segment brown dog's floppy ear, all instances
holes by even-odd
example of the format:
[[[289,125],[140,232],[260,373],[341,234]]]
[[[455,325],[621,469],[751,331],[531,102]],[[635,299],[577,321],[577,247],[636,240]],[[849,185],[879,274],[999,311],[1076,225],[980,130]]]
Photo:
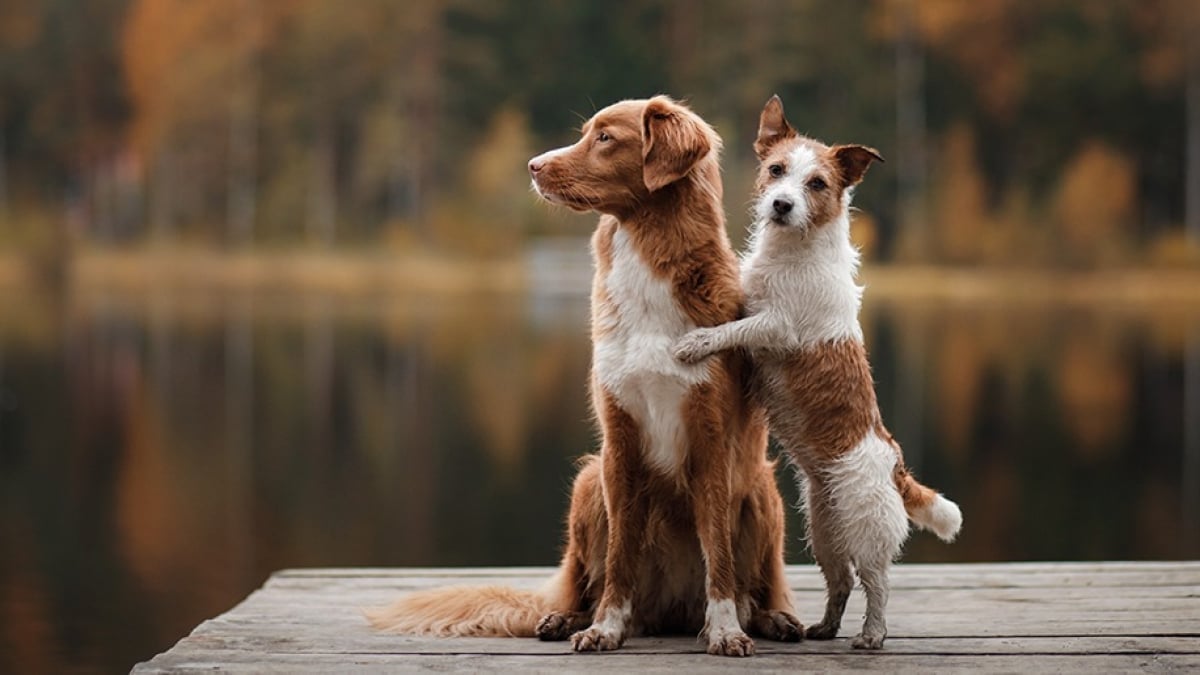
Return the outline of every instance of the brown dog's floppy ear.
[[[843,179],[847,187],[860,183],[872,161],[884,161],[878,152],[872,148],[861,145],[840,145],[832,148],[831,151],[840,170]]]
[[[779,142],[796,136],[797,132],[791,127],[784,116],[783,105],[778,95],[773,95],[766,104],[760,116],[760,122],[757,139],[754,144],[754,148],[756,155],[760,160],[765,158],[773,146]]]
[[[642,115],[643,167],[643,178],[646,188],[652,193],[686,176],[700,159],[707,155],[713,148],[710,132],[706,131],[694,116],[667,97],[657,95],[647,103]]]

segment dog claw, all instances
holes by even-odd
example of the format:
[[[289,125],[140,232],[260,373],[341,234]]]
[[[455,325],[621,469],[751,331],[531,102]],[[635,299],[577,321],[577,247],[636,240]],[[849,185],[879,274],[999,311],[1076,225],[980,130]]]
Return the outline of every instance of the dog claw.
[[[840,627],[836,624],[819,623],[814,625],[810,625],[805,632],[806,639],[817,640],[829,640],[835,638]]]
[[[755,654],[755,645],[752,639],[743,633],[737,633],[710,640],[708,645],[707,652],[713,655],[740,657],[751,656]]]
[[[598,651],[612,651],[618,649],[623,641],[621,636],[609,633],[596,628],[591,628],[578,632],[571,636],[572,646],[575,652]]]
[[[771,640],[786,642],[796,642],[802,640],[805,635],[805,630],[798,618],[787,612],[775,610],[776,611],[761,611],[753,617],[751,625],[752,630],[761,636]]]
[[[698,362],[711,354],[711,341],[698,330],[685,336],[676,343],[673,353],[676,359],[684,363],[693,364]]]
[[[854,649],[873,650],[877,650],[882,647],[884,640],[884,635],[870,635],[860,634],[852,638],[851,645]]]
[[[559,641],[568,639],[574,631],[587,626],[590,619],[582,613],[574,612],[560,612],[554,611],[541,618],[535,629],[536,636],[542,641]]]

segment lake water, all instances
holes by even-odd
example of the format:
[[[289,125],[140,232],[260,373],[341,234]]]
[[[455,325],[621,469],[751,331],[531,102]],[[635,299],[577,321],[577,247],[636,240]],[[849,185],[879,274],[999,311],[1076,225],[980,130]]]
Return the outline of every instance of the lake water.
[[[8,297],[0,309],[0,672],[122,671],[168,647],[201,621],[229,608],[279,568],[303,566],[549,565],[556,562],[574,458],[596,446],[584,389],[589,357],[583,298],[469,297],[359,299],[162,293],[143,296]],[[982,561],[1194,558],[1200,556],[1200,308],[1055,306],[1033,301],[995,305],[868,304],[863,315],[884,415],[918,476],[960,503],[966,519],[960,540],[950,546],[918,533],[903,556],[908,561]],[[791,515],[789,560],[805,562],[799,517]],[[796,500],[789,474],[780,469],[786,496]]]

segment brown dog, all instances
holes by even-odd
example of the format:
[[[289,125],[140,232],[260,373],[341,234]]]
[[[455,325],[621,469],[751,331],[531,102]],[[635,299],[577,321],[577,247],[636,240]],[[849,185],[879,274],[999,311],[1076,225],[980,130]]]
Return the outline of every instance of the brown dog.
[[[538,593],[499,588],[445,589],[412,595],[370,616],[378,627],[397,631],[463,635],[537,635],[546,640],[571,638],[576,651],[617,649],[629,635],[704,630],[710,654],[751,655],[755,647],[743,628],[775,640],[799,640],[802,634],[784,577],[782,502],[766,452],[765,415],[747,397],[748,368],[744,358],[731,351],[696,366],[672,358],[673,343],[694,327],[719,325],[737,318],[741,301],[737,264],[725,231],[718,158],[720,139],[710,126],[684,106],[662,96],[614,104],[589,119],[577,144],[537,156],[528,164],[536,190],[549,202],[602,213],[592,244],[596,265],[592,297],[592,404],[603,434],[601,454],[587,457],[575,482],[568,524],[568,544],[558,574]]]

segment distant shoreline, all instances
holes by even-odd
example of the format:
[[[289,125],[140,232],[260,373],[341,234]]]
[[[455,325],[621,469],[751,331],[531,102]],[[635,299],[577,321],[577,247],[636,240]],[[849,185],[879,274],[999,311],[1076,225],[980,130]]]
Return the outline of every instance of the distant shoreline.
[[[224,252],[212,250],[94,250],[78,253],[58,267],[38,265],[27,256],[0,253],[0,290],[11,291],[39,287],[54,279],[73,292],[136,293],[159,289],[193,292],[316,293],[354,297],[400,294],[500,294],[548,292],[553,295],[585,297],[590,268],[576,256],[553,275],[559,288],[535,288],[542,276],[534,271],[528,255],[485,260],[427,254],[356,252]],[[922,301],[959,303],[981,301],[1027,304],[1051,302],[1133,304],[1200,304],[1200,269],[1131,267],[1083,270],[890,264],[865,266],[860,276],[871,302]]]

